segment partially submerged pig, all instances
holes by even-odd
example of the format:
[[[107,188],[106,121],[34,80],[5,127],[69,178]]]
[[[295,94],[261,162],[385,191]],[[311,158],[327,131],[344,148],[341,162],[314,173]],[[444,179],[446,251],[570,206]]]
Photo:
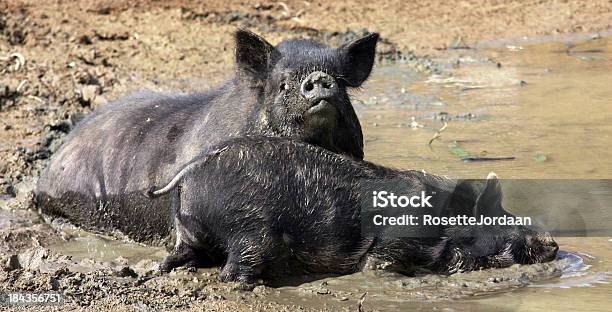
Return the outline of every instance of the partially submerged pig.
[[[141,195],[144,190],[167,183],[182,166],[203,150],[232,137],[255,135],[287,137],[306,142],[358,159],[363,159],[363,141],[360,125],[347,94],[348,89],[358,87],[368,78],[373,65],[378,34],[373,33],[335,49],[310,40],[290,40],[282,42],[275,47],[251,32],[240,30],[235,33],[237,75],[218,89],[205,93],[187,94],[140,93],[122,98],[99,109],[79,124],[67,138],[65,144],[53,157],[47,169],[42,173],[36,190],[37,204],[44,213],[62,216],[88,229],[103,230],[119,230],[139,241],[154,241],[167,235],[170,228],[168,202],[164,199],[150,201]]]
[[[411,186],[404,194],[414,195],[439,189],[451,189],[450,195],[444,200],[432,201],[443,215],[463,214],[492,216],[511,215],[501,207],[501,186],[496,176],[492,173],[484,183],[468,180],[459,182],[416,171],[399,171],[344,157],[314,146],[281,138],[239,138],[223,144],[217,151],[197,158],[189,164],[164,188],[150,192],[151,196],[161,196],[170,192],[177,240],[174,252],[166,258],[161,269],[167,271],[178,266],[200,266],[213,264],[226,257],[221,274],[221,280],[250,283],[260,278],[268,279],[282,273],[350,273],[362,269],[365,258],[386,262],[388,268],[404,273],[412,273],[422,269],[440,273],[450,273],[492,267],[504,267],[516,263],[528,264],[554,259],[558,248],[548,233],[521,226],[488,227],[484,226],[450,226],[441,228],[438,237],[396,237],[383,233],[375,237],[363,234],[360,204],[364,196],[362,184],[371,181],[402,181]]]

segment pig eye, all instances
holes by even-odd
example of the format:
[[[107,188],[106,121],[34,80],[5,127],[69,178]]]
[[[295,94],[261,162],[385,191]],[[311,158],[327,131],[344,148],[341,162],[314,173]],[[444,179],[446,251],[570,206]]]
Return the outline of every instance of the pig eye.
[[[281,92],[285,91],[289,89],[289,87],[286,83],[282,82],[279,87],[279,92]]]

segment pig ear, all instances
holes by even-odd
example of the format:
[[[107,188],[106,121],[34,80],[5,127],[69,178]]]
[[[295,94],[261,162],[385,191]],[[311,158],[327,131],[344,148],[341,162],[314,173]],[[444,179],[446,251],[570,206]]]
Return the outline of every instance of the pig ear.
[[[477,216],[483,215],[488,216],[499,216],[503,212],[502,203],[502,192],[501,185],[498,178],[496,174],[491,171],[488,176],[486,181],[485,186],[482,191],[479,195],[476,201],[474,215]]]
[[[238,70],[248,74],[256,78],[262,78],[266,75],[268,63],[274,47],[263,38],[247,30],[239,29],[234,33],[236,48],[235,57]]]
[[[343,45],[340,49],[345,55],[347,60],[346,67],[346,77],[347,81],[351,87],[358,87],[369,77],[374,63],[376,45],[379,37],[379,33],[371,33],[371,34]]]

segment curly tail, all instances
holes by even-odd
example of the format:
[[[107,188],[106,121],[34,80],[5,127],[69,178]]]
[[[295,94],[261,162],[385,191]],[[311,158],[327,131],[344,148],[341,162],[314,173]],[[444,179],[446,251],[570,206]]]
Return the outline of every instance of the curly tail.
[[[184,166],[166,186],[158,190],[155,190],[155,187],[151,187],[146,193],[145,196],[149,198],[155,198],[166,194],[176,187],[177,184],[181,181],[185,174],[195,167],[195,165],[202,163],[206,163],[211,157],[219,154],[227,149],[226,147],[220,149],[204,155],[194,158],[191,162]]]
[[[176,187],[176,186],[182,179],[186,172],[187,173],[196,163],[194,162],[189,164],[179,171],[179,173],[164,187],[158,190],[155,190],[155,187],[152,187],[146,192],[146,196],[150,198],[155,198],[163,195],[166,194]]]

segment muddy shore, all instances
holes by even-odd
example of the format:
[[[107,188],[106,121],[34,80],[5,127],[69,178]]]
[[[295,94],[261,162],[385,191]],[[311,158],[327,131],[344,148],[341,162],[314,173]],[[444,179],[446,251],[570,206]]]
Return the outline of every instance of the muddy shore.
[[[120,1],[7,1],[0,2],[0,266],[0,291],[62,291],[66,296],[66,305],[44,308],[48,310],[94,310],[107,309],[124,310],[289,311],[311,311],[301,306],[273,303],[276,289],[261,286],[252,291],[241,290],[235,285],[217,282],[218,269],[199,270],[195,272],[181,271],[165,276],[156,274],[160,254],[141,260],[118,257],[106,260],[71,257],[51,248],[82,237],[56,223],[52,227],[32,211],[31,192],[38,176],[71,128],[86,114],[125,93],[142,89],[183,91],[206,90],[232,75],[233,65],[231,33],[238,27],[250,28],[276,43],[287,38],[298,37],[313,38],[336,46],[369,31],[380,32],[383,38],[378,50],[378,63],[401,62],[424,74],[450,74],[449,57],[477,47],[485,40],[582,33],[589,38],[612,29],[612,8],[608,1],[527,2],[515,1],[493,4],[481,0],[465,1],[458,5],[440,1],[405,3],[401,1],[355,1],[350,4],[316,1],[261,2],[254,5],[236,1],[211,1],[204,4],[181,0],[163,1],[140,0],[129,6]],[[502,270],[480,281],[478,273],[443,278],[431,276],[399,282],[417,300],[428,301],[457,299],[519,288],[531,282],[557,276],[568,264],[564,259],[548,264]],[[363,294],[336,292],[321,280],[300,289],[306,297],[334,297],[345,310],[356,310]]]

